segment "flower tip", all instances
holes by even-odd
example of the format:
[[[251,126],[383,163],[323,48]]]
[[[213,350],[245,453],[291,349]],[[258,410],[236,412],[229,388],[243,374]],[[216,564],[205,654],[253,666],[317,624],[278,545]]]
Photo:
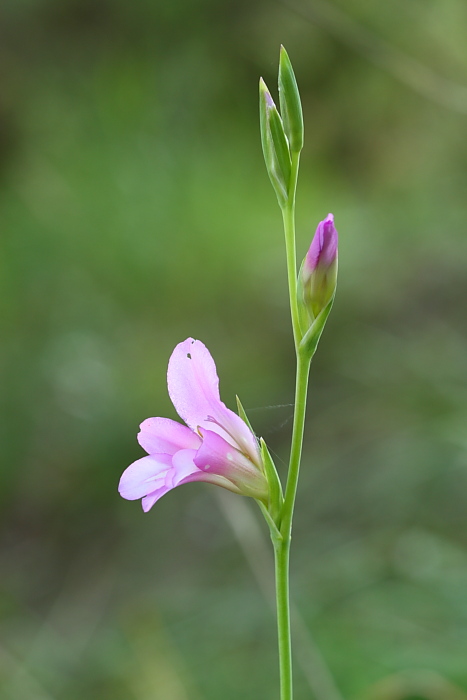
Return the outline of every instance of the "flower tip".
[[[334,216],[330,212],[327,217],[319,223],[304,262],[304,273],[309,276],[318,266],[323,267],[329,267],[335,260],[337,256],[338,238],[338,233],[334,225]]]
[[[328,252],[334,259],[337,255],[338,237],[338,233],[335,227],[334,222],[334,216],[330,213],[323,222],[324,236],[324,246],[328,246]]]
[[[273,100],[270,92],[263,78],[260,78],[260,93],[263,98],[264,98],[266,105],[266,107],[271,108],[269,109],[275,108],[275,104]]]
[[[148,513],[150,509],[151,509],[155,502],[154,498],[150,496],[146,496],[148,497],[143,498],[141,503],[143,512]]]

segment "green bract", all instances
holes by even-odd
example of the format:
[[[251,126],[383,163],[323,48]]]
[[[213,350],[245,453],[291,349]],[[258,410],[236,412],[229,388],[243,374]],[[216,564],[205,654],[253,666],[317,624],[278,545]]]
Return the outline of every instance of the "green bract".
[[[280,514],[283,504],[283,495],[281,483],[273,460],[271,456],[264,440],[260,437],[260,444],[261,456],[263,461],[264,471],[269,487],[269,496],[267,508],[263,512],[265,516],[269,515],[273,524],[278,528],[280,525]],[[238,410],[238,414],[246,424],[251,431],[253,432],[250,422],[238,396],[236,396]]]
[[[294,72],[288,54],[282,45],[280,51],[279,76],[279,90],[280,106],[284,129],[286,135],[292,152],[300,152],[303,147],[304,137],[304,132],[303,117],[300,97]]]
[[[281,118],[263,79],[261,77],[259,86],[260,92],[260,122],[262,147],[267,170],[278,199],[279,204],[282,208],[287,205],[291,173],[291,158],[288,144]]]
[[[260,438],[261,454],[263,461],[265,473],[269,488],[269,497],[268,508],[272,518],[278,527],[280,527],[280,515],[283,505],[283,495],[281,483],[275,466],[266,444],[262,438]]]
[[[300,343],[300,349],[311,359],[315,353],[334,301],[334,295],[312,323],[303,337]]]

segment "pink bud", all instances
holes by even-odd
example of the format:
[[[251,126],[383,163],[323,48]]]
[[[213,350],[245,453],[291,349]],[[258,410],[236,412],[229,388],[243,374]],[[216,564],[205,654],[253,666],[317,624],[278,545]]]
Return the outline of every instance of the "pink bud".
[[[304,265],[309,275],[317,268],[326,268],[330,267],[337,257],[338,237],[338,233],[334,226],[334,218],[332,214],[328,214],[325,220],[321,221],[318,226],[308,252],[305,259]]]
[[[320,222],[302,266],[299,283],[303,296],[303,301],[313,319],[317,317],[321,310],[330,302],[335,292],[337,277],[337,260],[338,234],[334,224],[334,217],[329,213],[325,220]]]

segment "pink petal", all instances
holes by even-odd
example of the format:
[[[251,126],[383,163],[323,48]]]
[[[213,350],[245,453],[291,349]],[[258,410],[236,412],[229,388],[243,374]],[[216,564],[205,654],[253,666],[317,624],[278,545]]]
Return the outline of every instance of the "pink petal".
[[[197,452],[194,450],[182,450],[173,456],[173,463],[174,467],[173,474],[173,486],[181,485],[187,483],[195,481],[202,481],[221,486],[236,493],[240,493],[240,490],[228,479],[223,476],[216,473],[212,473],[198,468],[194,462]]]
[[[153,492],[149,494],[142,499],[142,508],[145,513],[149,511],[152,507],[161,497],[167,493],[168,489],[164,486]]]
[[[168,373],[168,388],[170,397],[180,417],[195,431],[200,427],[219,434],[231,444],[247,454],[258,466],[261,462],[257,442],[255,437],[240,417],[226,407],[220,399],[219,390],[219,382],[214,361],[208,350],[201,341],[189,338],[175,347],[169,362]]]
[[[219,389],[219,381],[213,359],[204,344],[191,338],[189,338],[176,346],[169,361],[167,378],[169,395],[180,417],[194,430],[214,412],[220,402]]]
[[[329,267],[335,259],[337,254],[338,234],[334,225],[334,218],[332,214],[328,214],[327,218],[319,223],[305,259],[305,273],[309,276],[318,266],[325,267]]]
[[[179,451],[173,456],[172,461],[173,469],[166,475],[166,485],[173,488],[181,484],[188,477],[202,473],[194,463],[193,459],[196,454],[196,450],[192,449],[184,449]]]
[[[141,423],[138,438],[139,444],[150,454],[168,454],[172,455],[179,450],[187,448],[197,449],[200,445],[201,441],[198,435],[187,427],[170,419],[158,417],[147,419]]]
[[[180,484],[192,481],[203,480],[204,475],[193,462],[193,458],[197,450],[187,449],[182,449],[173,456],[171,466],[162,479],[161,485],[142,499],[143,512],[148,512],[157,501],[168,492]]]
[[[140,459],[131,464],[123,473],[119,485],[119,492],[122,497],[129,500],[135,500],[153,492],[164,486],[167,473],[172,468],[172,456],[161,454],[156,456],[147,456]]]
[[[214,474],[225,478],[232,482],[242,494],[264,499],[267,495],[268,488],[265,476],[247,457],[219,435],[209,430],[202,430],[203,441],[193,460],[195,465],[204,472],[206,476]]]

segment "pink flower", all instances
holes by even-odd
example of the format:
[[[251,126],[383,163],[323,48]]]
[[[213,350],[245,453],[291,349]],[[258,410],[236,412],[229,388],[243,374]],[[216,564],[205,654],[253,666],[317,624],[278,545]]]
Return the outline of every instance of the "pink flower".
[[[169,362],[167,377],[169,394],[173,404],[186,426],[166,418],[147,418],[140,426],[138,441],[148,454],[130,465],[124,472],[119,483],[120,496],[129,500],[142,499],[143,510],[147,512],[165,493],[179,485],[193,481],[204,481],[218,485],[237,493],[268,501],[268,487],[257,440],[245,422],[220,400],[218,378],[214,361],[207,349],[201,341],[189,338],[175,347]]]

